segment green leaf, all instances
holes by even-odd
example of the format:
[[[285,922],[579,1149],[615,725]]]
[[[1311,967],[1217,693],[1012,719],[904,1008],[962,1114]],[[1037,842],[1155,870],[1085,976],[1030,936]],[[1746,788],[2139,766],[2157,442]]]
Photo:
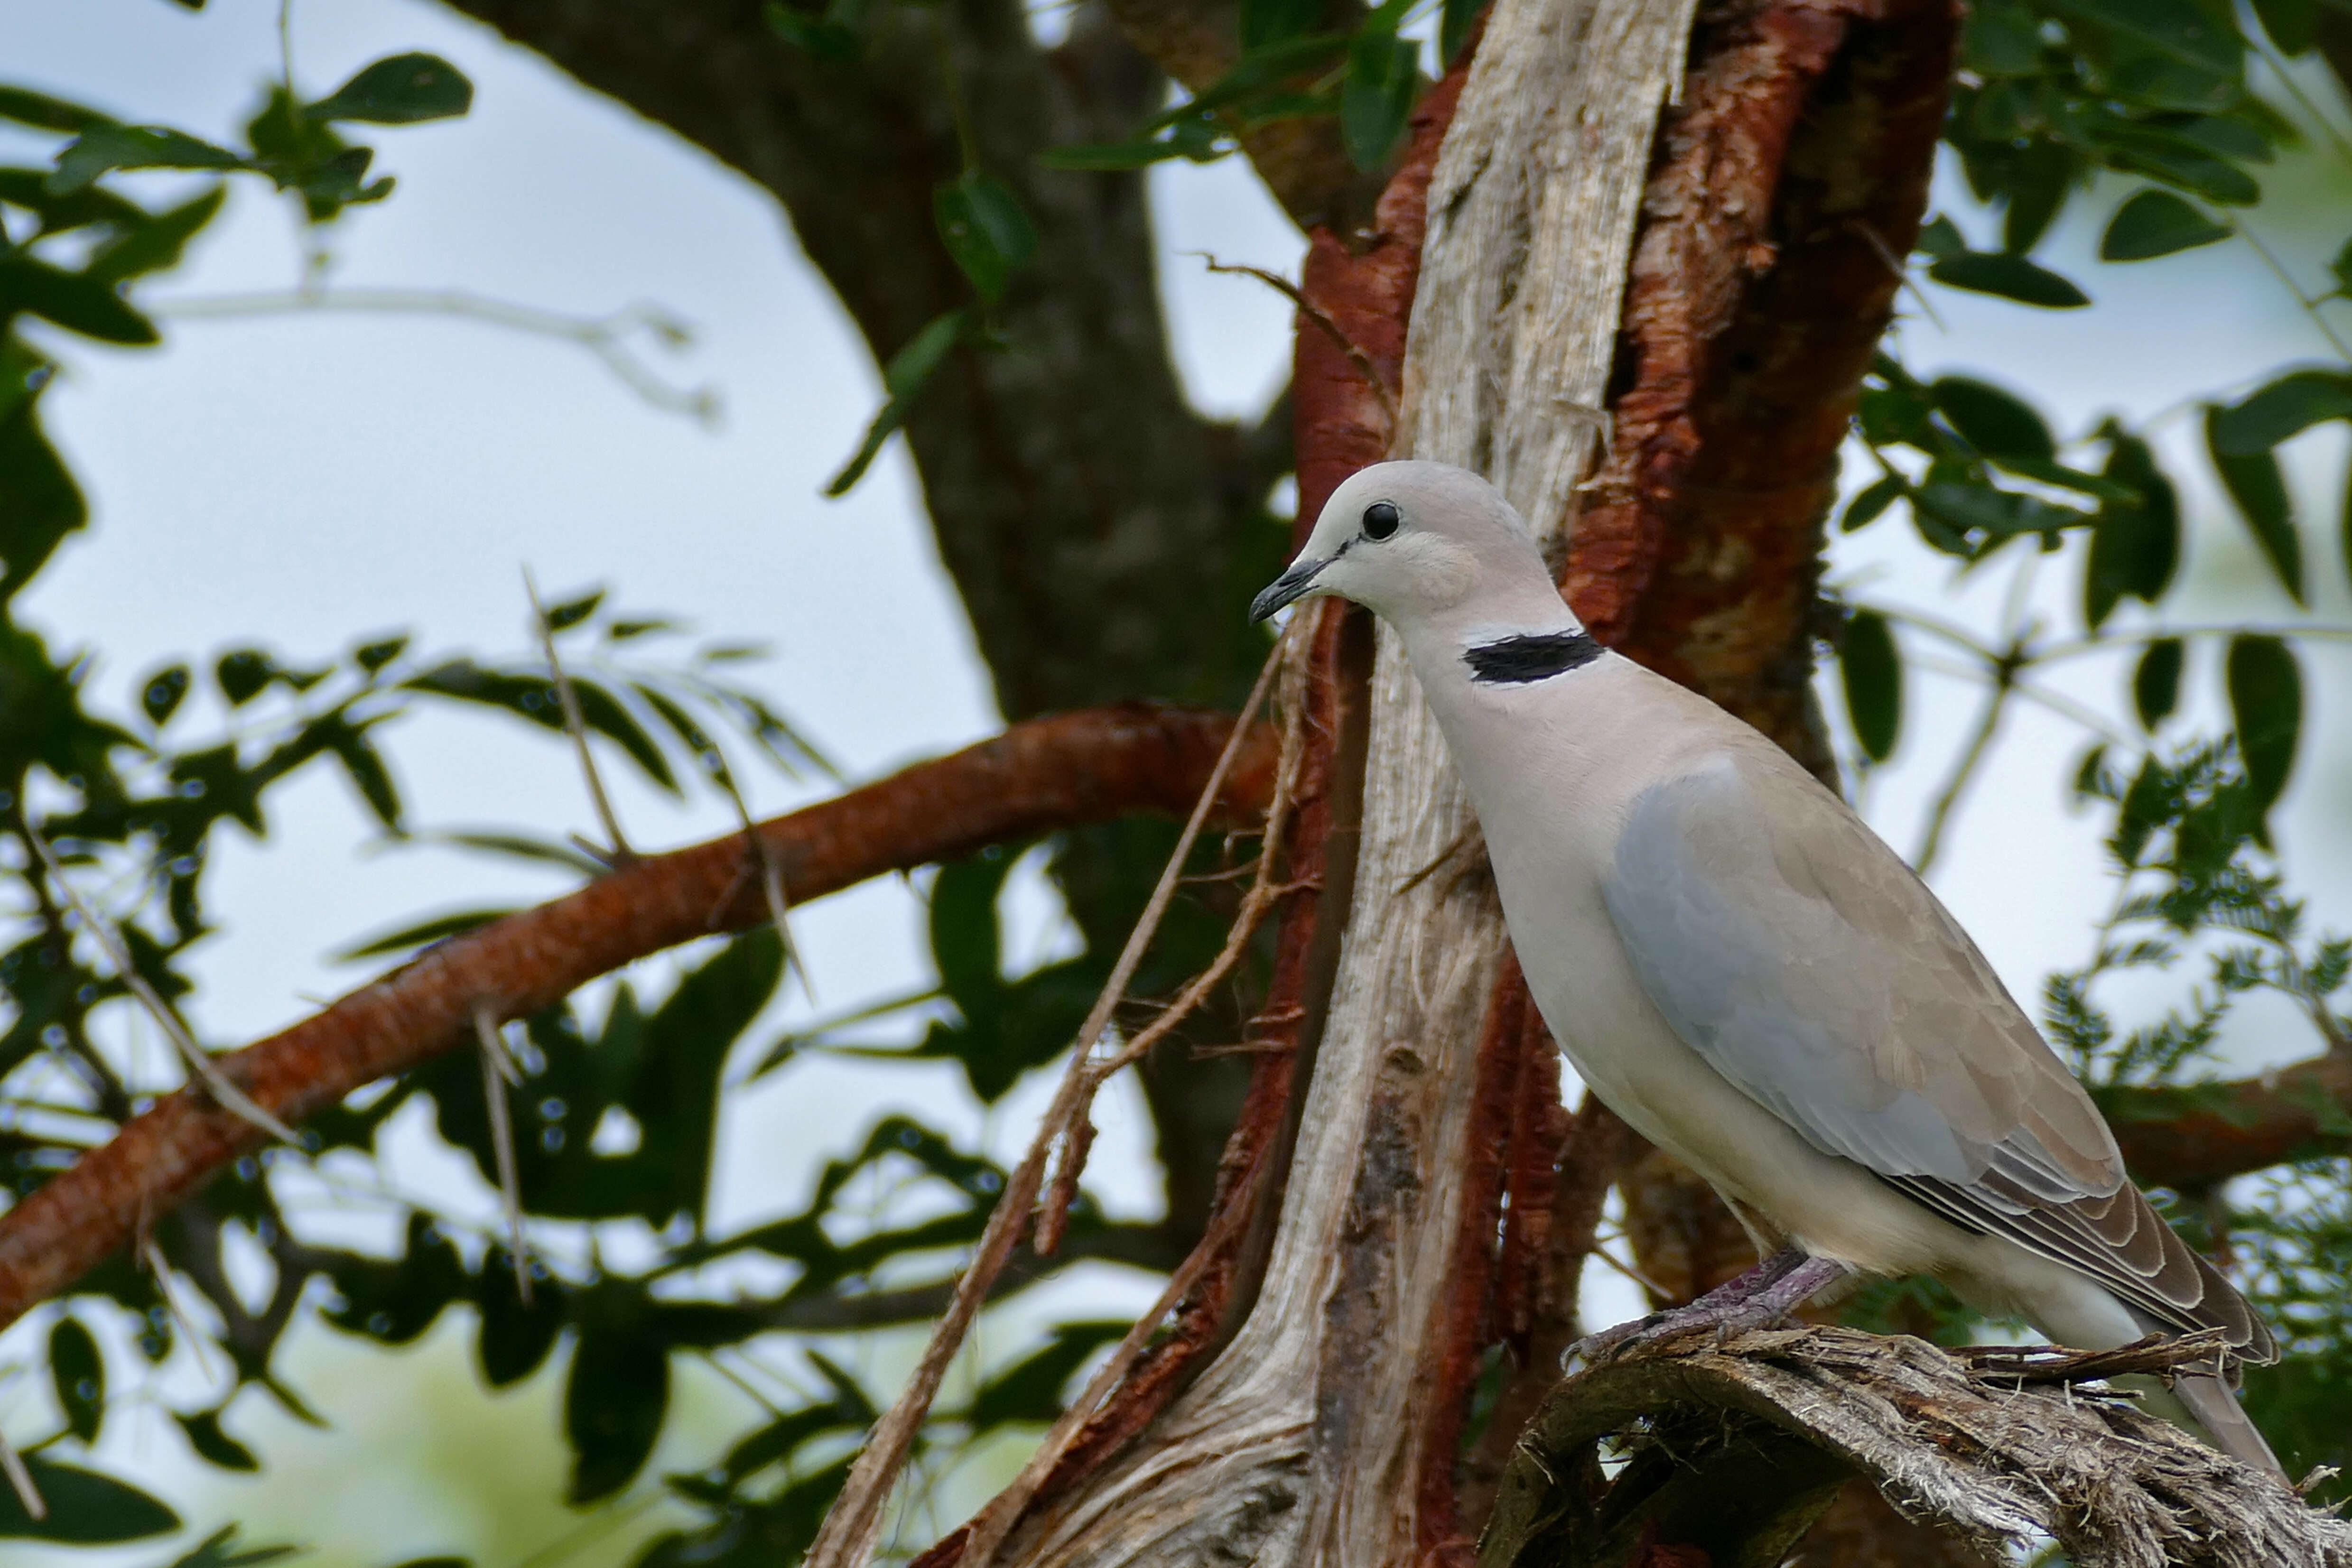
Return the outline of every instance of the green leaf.
[[[548,608],[544,614],[549,632],[561,632],[585,621],[596,612],[604,598],[604,590],[598,589],[572,600]]]
[[[992,304],[1001,298],[1011,275],[1034,256],[1038,235],[1014,193],[1002,182],[975,169],[935,189],[933,205],[936,227],[947,250],[983,299]]]
[[[1449,68],[1454,64],[1478,17],[1486,8],[1486,0],[1443,0],[1438,37],[1439,50],[1438,57],[1441,70]]]
[[[55,170],[46,178],[45,186],[51,194],[66,194],[84,188],[104,173],[116,170],[159,168],[203,170],[235,170],[253,167],[250,162],[236,153],[168,128],[107,125],[87,131],[58,153]]]
[[[2005,390],[1965,377],[1947,376],[1931,382],[1928,390],[1936,406],[1955,430],[1981,455],[2053,461],[2056,445],[2037,411]]]
[[[2352,372],[2310,369],[2288,372],[2233,404],[2221,408],[2211,417],[2210,436],[2215,451],[2235,456],[2263,454],[2314,425],[2330,420],[2352,418]]]
[[[1000,849],[941,866],[929,894],[929,927],[931,955],[944,991],[968,1020],[986,1018],[1000,1009],[1005,982],[1002,973],[1002,950],[997,900],[1016,857]]]
[[[1874,761],[1883,762],[1890,757],[1898,740],[1902,716],[1902,670],[1899,649],[1885,617],[1874,610],[1857,610],[1848,618],[1837,653],[1849,719],[1864,753]]]
[[[483,1378],[490,1388],[504,1388],[530,1377],[546,1361],[567,1319],[565,1294],[551,1280],[537,1281],[530,1305],[524,1305],[515,1284],[510,1257],[488,1257],[476,1281],[475,1299],[478,1315],[477,1354]]]
[[[2133,677],[2133,695],[2136,711],[2143,727],[2151,733],[2176,710],[2185,655],[2183,643],[2179,638],[2163,638],[2149,643],[2137,664]]]
[[[1987,78],[2032,76],[2042,74],[2043,47],[2033,16],[2022,7],[1993,4],[1979,4],[1969,6],[1964,22],[1963,59],[1967,68]]]
[[[108,277],[89,273],[68,273],[20,253],[0,259],[0,318],[19,310],[32,313],[62,327],[98,340],[131,346],[147,346],[161,340],[153,323],[119,297]]]
[[[699,1218],[705,1209],[721,1071],[732,1046],[767,1006],[782,977],[782,944],[772,927],[761,926],[733,938],[699,967],[688,972],[662,1005],[641,1021],[639,1064],[625,1095],[625,1107],[642,1126],[645,1148],[657,1152],[659,1180],[639,1192],[637,1211],[658,1228],[681,1212]]]
[[[401,688],[507,710],[560,734],[566,728],[559,695],[551,678],[483,666],[465,658],[447,661],[400,683]],[[679,789],[667,758],[636,719],[610,691],[591,678],[574,675],[571,682],[584,727],[617,744],[655,784],[674,794]]]
[[[2290,57],[2300,55],[2311,47],[2315,40],[2318,6],[2317,0],[2252,0],[2252,7],[2264,31],[2282,53]]]
[[[394,834],[402,832],[402,809],[398,792],[381,754],[366,736],[364,727],[339,718],[322,727],[321,737],[334,753],[364,803],[382,826]]]
[[[2168,589],[2178,566],[2180,531],[2177,493],[2157,465],[2147,443],[2111,425],[2103,433],[2110,444],[2105,476],[2128,488],[2128,498],[2105,504],[2094,519],[2084,581],[2084,620],[2087,627],[2096,631],[2122,597],[2131,596],[2153,605]]]
[[[854,18],[835,15],[845,11],[862,16],[863,5],[845,6],[837,0],[821,16],[808,16],[775,0],[767,0],[761,14],[771,31],[781,40],[819,59],[838,63],[855,60],[860,52],[860,37],[852,23]]]
[[[1933,480],[1914,491],[1914,515],[1923,514],[1964,533],[1982,532],[1986,545],[1994,545],[2025,533],[2048,533],[2087,521],[2084,514],[2045,502],[2039,497],[1999,489],[1986,485],[1948,480]]]
[[[1326,34],[1270,45],[1246,52],[1223,77],[1192,98],[1161,111],[1144,125],[1147,131],[1174,125],[1240,103],[1276,89],[1304,72],[1327,64],[1350,50],[1352,41],[1348,35]],[[1375,12],[1365,21],[1357,37],[1380,29],[1382,12]],[[1393,17],[1384,26],[1389,37],[1395,37]]]
[[[222,1527],[188,1552],[174,1561],[169,1568],[252,1568],[301,1552],[303,1549],[293,1545],[278,1544],[247,1547],[235,1543],[240,1527],[233,1523]]]
[[[1275,44],[1285,43],[1315,32],[1324,9],[1322,0],[1241,0],[1239,14],[1240,44],[1244,53]]]
[[[215,666],[215,681],[231,708],[240,707],[259,695],[268,685],[274,673],[274,663],[265,652],[254,649],[233,650],[220,658]]]
[[[1854,532],[1873,522],[1895,502],[1907,494],[1908,484],[1901,476],[1890,474],[1881,477],[1857,493],[1847,505],[1841,517],[1840,531],[1843,533]]]
[[[969,307],[944,313],[926,325],[884,368],[886,402],[871,422],[857,451],[826,486],[824,495],[835,498],[849,492],[867,470],[885,441],[904,423],[909,405],[963,335],[971,319]]]
[[[593,878],[604,874],[610,867],[568,844],[516,834],[488,832],[451,832],[430,835],[433,839],[478,852],[501,855],[539,863],[557,865]]]
[[[111,127],[117,123],[111,117],[91,109],[23,88],[0,85],[0,119],[48,131],[79,133]]]
[[[2207,405],[2205,427],[2209,455],[2252,537],[2290,597],[2299,605],[2304,602],[2302,552],[2291,502],[2275,453],[2269,451],[2240,455],[2219,449],[2215,426],[2223,411],[2217,406]]]
[[[143,219],[95,254],[85,270],[85,276],[114,283],[177,267],[187,242],[216,215],[226,198],[226,191],[217,185],[186,203]]]
[[[368,674],[373,674],[396,659],[405,651],[410,640],[406,635],[400,635],[362,645],[353,652],[354,664]]]
[[[212,1465],[227,1470],[251,1472],[260,1469],[259,1461],[249,1448],[227,1434],[221,1425],[221,1411],[217,1409],[192,1416],[173,1412],[173,1416],[195,1453]]]
[[[462,116],[471,108],[473,85],[457,68],[442,58],[426,53],[405,53],[382,58],[362,68],[327,99],[308,105],[301,112],[306,119],[318,122],[348,121],[393,125],[408,124]]]
[[[166,1504],[121,1481],[97,1472],[56,1462],[36,1453],[25,1453],[22,1460],[48,1511],[39,1521],[30,1518],[12,1487],[0,1486],[0,1539],[27,1539],[82,1544],[105,1544],[140,1539],[177,1530],[181,1521]]]
[[[1342,90],[1340,119],[1342,140],[1351,163],[1369,173],[1384,169],[1405,131],[1418,86],[1419,45],[1368,25],[1350,47],[1348,70]]]
[[[2330,272],[2336,282],[2335,295],[2352,297],[2352,239],[2347,239],[2330,262]]]
[[[2071,149],[2053,141],[2040,140],[2021,150],[2011,162],[2005,183],[2007,198],[2003,214],[2002,251],[2012,255],[2026,256],[2043,235],[2083,172],[2083,160]]]
[[[1937,259],[1928,268],[1929,277],[1948,287],[1992,295],[2045,308],[2070,308],[2089,306],[2091,299],[2068,279],[2023,257],[2003,253],[1965,252]]]
[[[142,710],[152,724],[159,727],[166,724],[175,712],[192,685],[191,675],[186,664],[175,664],[155,674],[142,686],[140,698]]]
[[[2252,175],[2196,140],[2175,131],[2137,120],[2108,120],[2096,122],[2092,133],[2111,165],[2135,171],[2176,185],[2225,205],[2250,205],[2261,200],[2261,187]]]
[[[72,1434],[85,1444],[96,1442],[100,1431],[106,1400],[104,1361],[94,1338],[77,1318],[68,1315],[58,1318],[48,1335],[47,1358],[55,1397]]]
[[[2228,22],[2215,20],[2192,0],[2048,0],[2049,8],[2064,16],[2090,22],[2137,41],[2176,61],[2216,75],[2233,76],[2242,68],[2242,46]]]
[[[467,910],[446,914],[362,941],[357,945],[331,955],[334,962],[350,962],[405,951],[468,932],[516,913],[512,908]]]
[[[2108,262],[2128,262],[2155,258],[2216,243],[2231,236],[2235,230],[2213,221],[2184,199],[2166,191],[2143,190],[2118,206],[2101,240],[2100,257]]]
[[[669,1396],[668,1357],[665,1347],[629,1329],[592,1324],[583,1331],[567,1382],[564,1416],[567,1435],[575,1455],[567,1500],[575,1508],[617,1492],[640,1471],[659,1437]]]
[[[2272,636],[2242,634],[2231,638],[2227,655],[2226,680],[2229,700],[2248,781],[2257,809],[2266,813],[2282,794],[2294,768],[2302,722],[2302,683],[2297,658],[2283,640]]]
[[[1049,149],[1036,155],[1038,165],[1051,169],[1077,172],[1118,172],[1146,167],[1155,163],[1190,155],[1189,149],[1172,139],[1068,145]]]

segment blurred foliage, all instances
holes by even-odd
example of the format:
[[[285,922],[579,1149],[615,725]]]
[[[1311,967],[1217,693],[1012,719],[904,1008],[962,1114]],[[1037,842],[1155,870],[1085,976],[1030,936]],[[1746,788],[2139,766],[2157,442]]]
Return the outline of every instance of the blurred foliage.
[[[1107,942],[1010,974],[1000,906],[1021,845],[941,868],[928,884],[933,987],[776,1037],[762,1030],[789,968],[775,931],[703,944],[658,998],[625,979],[511,1029],[509,1103],[526,1257],[475,1202],[427,1203],[383,1176],[383,1134],[410,1107],[495,1190],[499,1135],[479,1057],[462,1051],[352,1098],[156,1225],[152,1254],[112,1260],[29,1325],[52,1428],[24,1457],[50,1511],[37,1522],[0,1488],[0,1536],[93,1543],[152,1538],[180,1523],[164,1504],[88,1463],[129,1389],[164,1403],[190,1452],[229,1472],[260,1464],[224,1419],[248,1390],[306,1422],[319,1418],[277,1364],[289,1327],[311,1312],[362,1343],[404,1346],[465,1309],[483,1384],[504,1389],[561,1364],[572,1504],[662,1497],[689,1521],[649,1542],[640,1561],[662,1565],[784,1563],[805,1545],[882,1399],[843,1351],[931,1318],[1007,1173],[920,1120],[887,1116],[814,1173],[799,1209],[730,1234],[712,1225],[709,1183],[724,1095],[811,1052],[958,1066],[981,1108],[1062,1052],[1108,969]],[[236,147],[3,87],[0,117],[58,139],[49,167],[0,169],[0,861],[9,891],[0,1056],[0,1177],[22,1196],[180,1079],[138,1041],[135,1002],[31,850],[37,833],[168,1005],[186,999],[218,830],[264,836],[278,788],[320,769],[340,774],[388,843],[439,843],[599,875],[597,853],[536,831],[425,828],[409,821],[391,742],[406,715],[455,706],[559,733],[565,721],[545,660],[418,652],[396,634],[308,660],[254,644],[154,670],[118,712],[91,691],[92,653],[53,651],[7,608],[87,513],[38,417],[57,332],[128,348],[158,340],[136,297],[219,212],[224,180],[263,180],[324,226],[393,189],[339,126],[394,126],[465,114],[472,88],[446,61],[408,53],[378,60],[320,99],[271,83]],[[2049,1028],[2098,1089],[2193,1085],[2214,1073],[2217,1030],[2239,998],[2268,990],[2298,1008],[2319,1049],[2342,1049],[2347,944],[2305,935],[2268,824],[2303,749],[2303,649],[2330,628],[2177,624],[2187,519],[2150,424],[2059,432],[2026,393],[1970,375],[1915,376],[1891,350],[1876,361],[1855,426],[1856,458],[1873,476],[1842,511],[1847,532],[1906,516],[1924,549],[1966,574],[2072,551],[2081,570],[2080,630],[2060,637],[2021,617],[1987,637],[1890,604],[1853,606],[1836,649],[1859,767],[1884,765],[1905,748],[1906,664],[1926,637],[1982,674],[1987,713],[1937,807],[1925,861],[2011,700],[2055,701],[2035,676],[2057,661],[2120,651],[2133,672],[2079,771],[2081,791],[2110,812],[2117,899],[2089,962],[2051,980]],[[2216,0],[1980,0],[1946,138],[1981,209],[1932,220],[1916,252],[1928,278],[2043,308],[2084,308],[2091,291],[2032,256],[2068,204],[2114,197],[2099,254],[2116,266],[2259,238],[2247,215],[2276,159],[2345,156],[2267,62],[2310,49],[2315,0],[2263,0],[2246,19]],[[1223,156],[1255,126],[1301,115],[1336,115],[1349,156],[1371,170],[1393,157],[1423,75],[1458,50],[1476,7],[1388,0],[1335,26],[1322,4],[1244,0],[1237,64],[1115,145],[1062,149],[1052,162],[1080,170]],[[2228,1242],[2293,1359],[2251,1382],[2251,1404],[2290,1456],[2343,1460],[2342,1391],[2352,1386],[2352,1170],[2331,1158],[2169,1203],[2191,1233]],[[822,757],[730,669],[741,647],[686,647],[660,619],[621,615],[587,592],[546,612],[598,748],[661,789],[740,795],[727,747],[746,746],[785,769],[826,771]],[[2285,281],[2333,353],[2199,401],[2204,456],[2287,603],[2300,608],[2352,521],[2321,531],[2294,508],[2276,453],[2315,425],[2352,420],[2352,373],[2333,331],[2352,279],[2352,240],[2320,288]],[[991,319],[1036,248],[1032,219],[971,155],[933,200],[940,249],[971,298],[918,330],[884,368],[887,400],[832,491],[854,486],[953,350],[995,350]],[[1079,1321],[983,1367],[925,1431],[918,1463],[934,1469],[998,1434],[1042,1426],[1119,1323]],[[681,1361],[713,1367],[761,1407],[701,1469],[652,1473]],[[1139,905],[1173,830],[1127,822],[1096,831],[1087,903],[1109,922]],[[860,55],[887,0],[771,0],[775,46],[837,63]],[[1935,1287],[1895,1281],[1864,1293],[1854,1321],[1958,1340],[1982,1328]],[[1181,904],[1134,989],[1161,995],[1198,968],[1223,934],[1214,891]],[[1107,1218],[1082,1198],[1061,1255],[1167,1267],[1188,1239]],[[2106,1010],[2118,978],[2195,965],[2203,974],[2182,1002],[2127,1029]],[[442,910],[348,942],[351,958],[408,953],[500,913]],[[2191,656],[2210,654],[2231,732],[2200,742],[2179,716]],[[386,1218],[398,1244],[373,1250],[325,1241],[301,1217],[321,1205]],[[173,1568],[233,1568],[285,1555],[220,1527]],[[266,1280],[241,1291],[233,1257]],[[1435,23],[1433,57],[1408,36]]]

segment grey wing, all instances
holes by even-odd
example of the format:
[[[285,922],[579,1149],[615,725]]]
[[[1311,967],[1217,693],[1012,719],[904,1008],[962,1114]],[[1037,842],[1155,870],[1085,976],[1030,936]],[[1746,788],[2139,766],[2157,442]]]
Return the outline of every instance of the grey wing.
[[[1842,801],[1783,758],[1725,750],[1644,791],[1631,806],[1604,892],[1606,906],[1646,992],[1677,1034],[1736,1087],[1780,1116],[1819,1150],[1854,1161],[1962,1228],[2004,1238],[2094,1277],[2149,1321],[2180,1329],[2221,1326],[2256,1355],[2268,1349],[2268,1334],[2230,1287],[2162,1222],[2126,1178],[2114,1138],[2095,1106],[1934,895]]]

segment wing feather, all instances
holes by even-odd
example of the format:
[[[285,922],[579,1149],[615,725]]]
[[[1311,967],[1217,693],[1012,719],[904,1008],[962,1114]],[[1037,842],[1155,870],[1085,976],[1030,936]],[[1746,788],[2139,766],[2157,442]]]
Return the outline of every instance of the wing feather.
[[[1776,751],[1754,751],[1721,750],[1633,801],[1604,892],[1605,904],[1647,992],[1679,1036],[1742,1092],[1778,1114],[1818,1149],[1857,1162],[1958,1226],[2006,1239],[2097,1280],[2148,1322],[2180,1330],[2221,1326],[2252,1356],[2268,1354],[2271,1337],[2239,1296],[2163,1222],[2126,1177],[2116,1142],[2097,1110],[1938,900],[1845,804]]]

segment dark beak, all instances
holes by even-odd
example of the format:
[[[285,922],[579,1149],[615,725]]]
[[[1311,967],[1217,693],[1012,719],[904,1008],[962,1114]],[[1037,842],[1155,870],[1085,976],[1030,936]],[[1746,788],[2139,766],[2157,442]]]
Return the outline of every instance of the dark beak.
[[[1328,559],[1302,559],[1295,563],[1255,597],[1249,610],[1252,622],[1262,622],[1307,593],[1310,589],[1317,575],[1330,563]]]

